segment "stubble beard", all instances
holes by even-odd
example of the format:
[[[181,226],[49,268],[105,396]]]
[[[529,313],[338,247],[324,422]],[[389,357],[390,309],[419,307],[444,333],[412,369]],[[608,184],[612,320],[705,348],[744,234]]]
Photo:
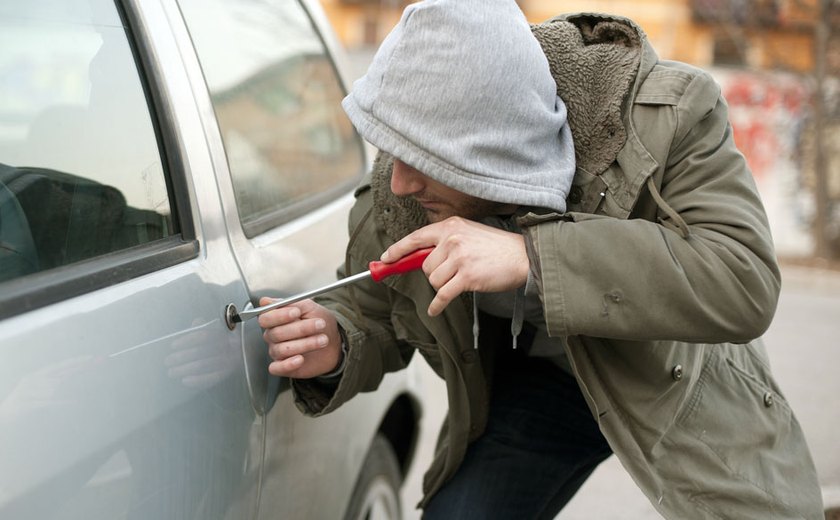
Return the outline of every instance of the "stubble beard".
[[[479,222],[487,217],[508,214],[512,213],[511,205],[476,198],[465,202],[456,206],[446,203],[444,209],[435,209],[423,208],[429,223],[435,223],[443,221],[451,217],[460,217],[465,219]],[[441,203],[442,201],[432,199],[434,202]]]

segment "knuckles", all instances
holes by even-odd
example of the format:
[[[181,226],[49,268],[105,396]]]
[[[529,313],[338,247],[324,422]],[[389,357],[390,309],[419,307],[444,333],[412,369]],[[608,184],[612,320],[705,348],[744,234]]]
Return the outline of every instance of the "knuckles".
[[[458,251],[460,247],[464,245],[465,240],[463,234],[459,233],[453,233],[445,238],[445,244],[450,251]]]
[[[280,355],[279,349],[279,345],[273,344],[269,346],[268,351],[269,355],[273,360],[278,361],[282,359]]]
[[[273,336],[273,329],[266,329],[263,333],[263,338],[266,343],[270,345],[274,343],[275,343]]]
[[[467,224],[467,220],[461,217],[457,216],[452,216],[454,217],[450,217],[443,221],[443,226],[448,230],[459,229]]]

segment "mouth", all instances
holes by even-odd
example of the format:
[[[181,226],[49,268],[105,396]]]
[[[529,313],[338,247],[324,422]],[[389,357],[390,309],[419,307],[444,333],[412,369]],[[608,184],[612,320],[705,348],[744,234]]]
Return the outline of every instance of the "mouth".
[[[440,205],[439,201],[432,200],[426,199],[414,199],[425,209],[430,210],[434,210],[434,208]]]
[[[451,210],[447,203],[436,199],[420,198],[415,198],[415,199],[424,211],[429,222],[430,223],[440,222],[447,217],[452,215]]]

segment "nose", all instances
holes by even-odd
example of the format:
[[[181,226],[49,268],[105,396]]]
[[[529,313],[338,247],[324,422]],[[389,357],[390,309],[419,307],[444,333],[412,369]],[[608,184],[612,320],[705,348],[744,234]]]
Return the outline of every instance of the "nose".
[[[398,196],[406,196],[415,194],[421,192],[425,187],[423,174],[411,166],[406,164],[396,158],[394,161],[390,186],[393,193]]]

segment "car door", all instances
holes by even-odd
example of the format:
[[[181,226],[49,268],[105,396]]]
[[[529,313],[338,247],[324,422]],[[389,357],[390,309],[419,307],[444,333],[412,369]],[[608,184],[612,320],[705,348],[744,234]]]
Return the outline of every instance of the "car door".
[[[198,97],[208,141],[219,144],[215,167],[232,246],[248,286],[250,300],[232,302],[240,309],[262,296],[286,297],[335,280],[335,270],[344,260],[344,250],[348,239],[347,220],[354,187],[367,167],[363,144],[340,106],[346,91],[338,73],[331,33],[317,1],[279,0],[229,2],[223,0],[177,0],[200,64],[202,79],[210,89],[206,100]],[[402,464],[410,461],[419,410],[406,373],[388,375],[377,392],[360,395],[334,412],[312,421],[297,410],[287,381],[268,376],[266,348],[256,319],[236,325],[242,329],[255,408],[265,414],[266,436],[258,518],[343,518],[356,498],[357,508],[396,510],[395,490],[360,480],[362,474],[378,475],[364,464],[376,441],[386,435],[392,446],[398,446]]]
[[[223,0],[178,0],[209,91],[203,113],[216,116],[206,121],[207,140],[218,144],[216,170],[233,248],[253,300],[261,296],[284,297],[334,280],[347,240],[347,216],[352,199],[351,193],[366,168],[363,143],[339,105],[345,92],[322,37],[303,5],[295,0],[279,0],[260,2],[230,2]],[[267,391],[273,397],[278,380],[267,375],[267,353],[256,320],[242,324],[247,341],[246,357],[256,410],[263,410]],[[248,299],[234,302],[241,310]]]
[[[54,518],[67,519],[250,518],[254,513],[265,425],[250,403],[240,331],[230,331],[221,312],[222,302],[247,300],[248,294],[229,243],[212,160],[177,42],[170,33],[168,13],[158,2],[117,2],[113,0],[37,0],[0,4],[0,190],[0,518]]]

